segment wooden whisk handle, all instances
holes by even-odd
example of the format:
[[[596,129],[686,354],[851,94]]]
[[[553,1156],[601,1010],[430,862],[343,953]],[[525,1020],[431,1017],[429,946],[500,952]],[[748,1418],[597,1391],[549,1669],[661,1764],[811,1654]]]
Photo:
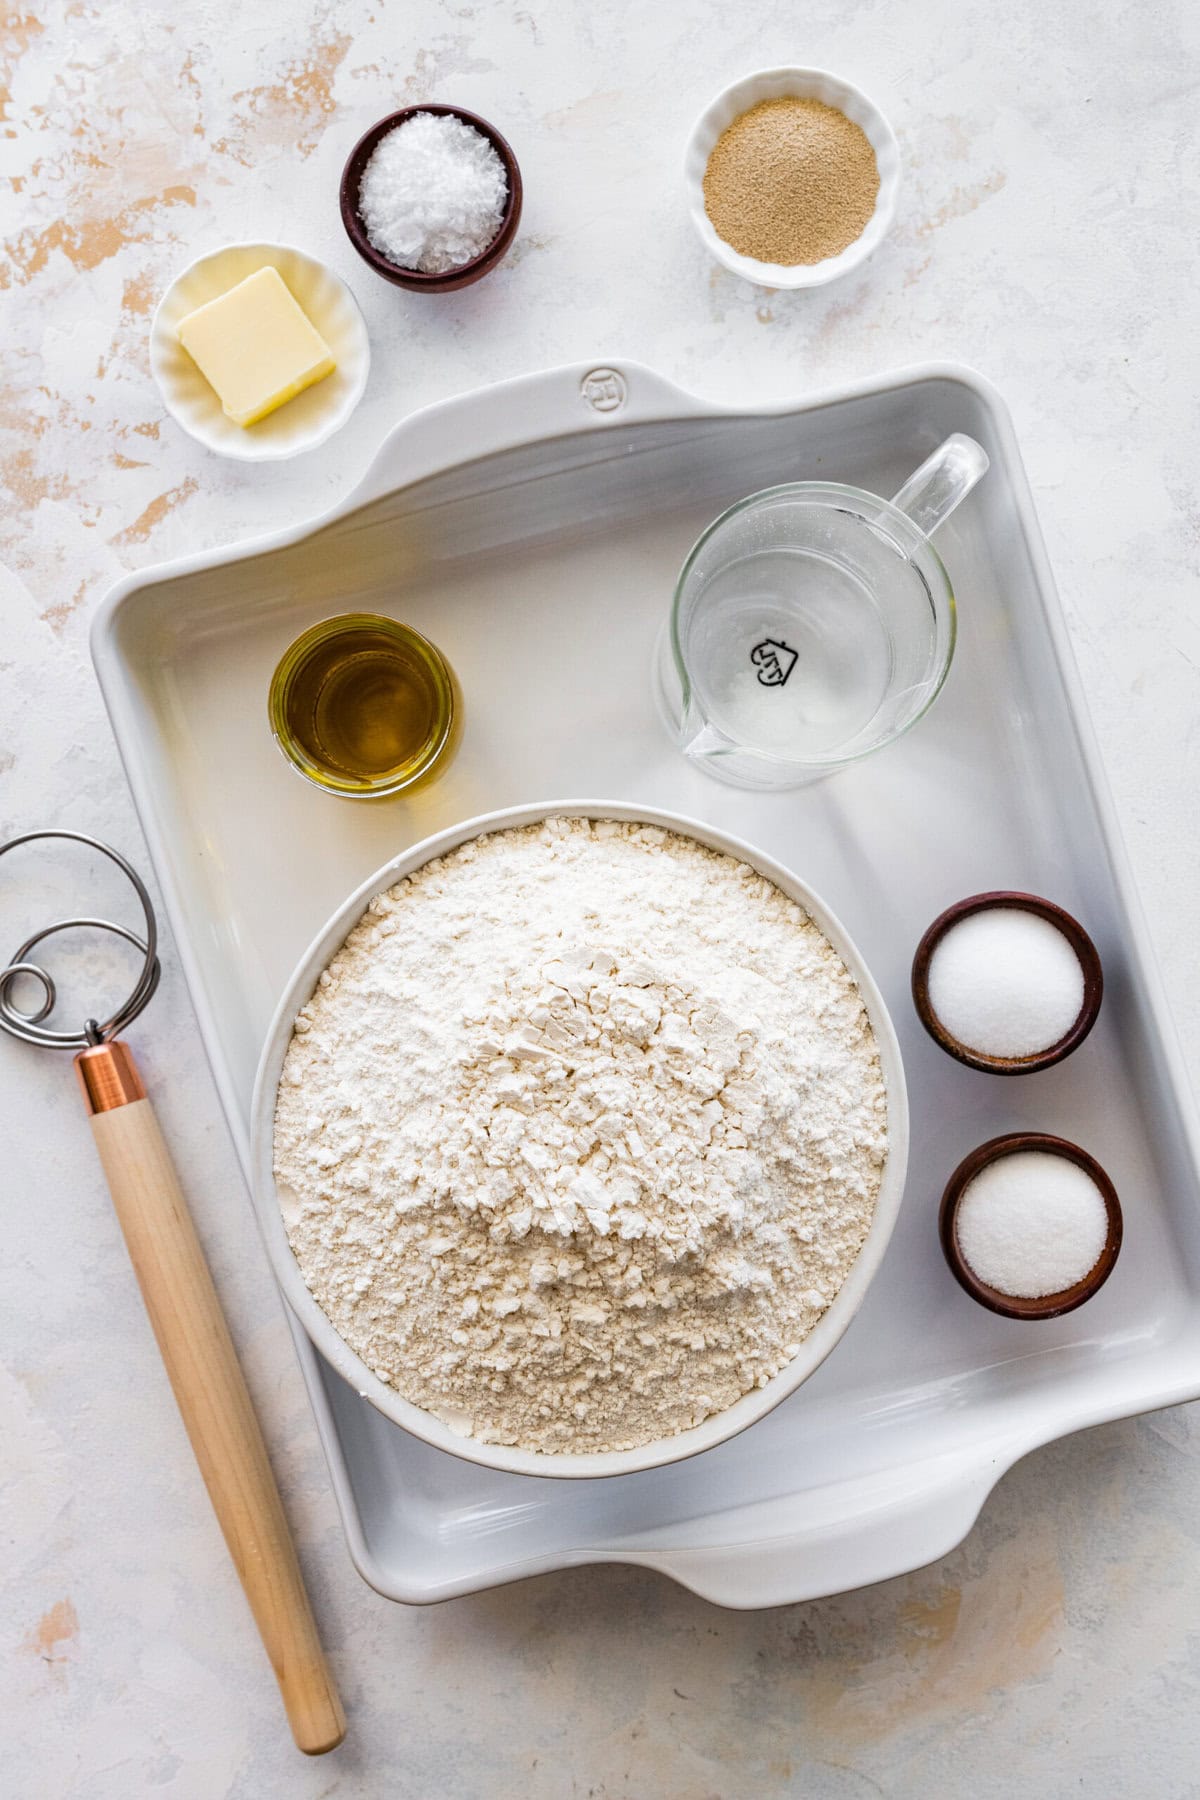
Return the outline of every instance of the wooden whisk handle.
[[[295,1742],[307,1755],[335,1749],[345,1735],[345,1718],[322,1649],[288,1525],[257,1420],[214,1285],[164,1141],[127,1045],[118,1041],[81,1052],[75,1059],[109,1189],[166,1369],[208,1491],[278,1681]]]

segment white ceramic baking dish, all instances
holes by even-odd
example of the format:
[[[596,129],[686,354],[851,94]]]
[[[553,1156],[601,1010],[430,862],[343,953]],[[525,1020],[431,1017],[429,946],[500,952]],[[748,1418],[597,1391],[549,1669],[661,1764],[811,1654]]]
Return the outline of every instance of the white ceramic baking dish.
[[[942,1554],[963,1536],[998,1477],[1032,1447],[1085,1425],[1200,1395],[1200,1146],[1184,1068],[1072,665],[1069,641],[1009,414],[995,388],[964,367],[929,363],[803,396],[723,404],[687,393],[644,366],[618,359],[542,371],[444,402],[404,419],[383,441],[364,479],[326,513],[234,547],[207,549],[125,577],[96,615],[93,654],[219,1093],[247,1176],[251,1091],[267,1029],[298,958],[353,884],[432,834],[539,793],[599,794],[700,819],[800,871],[845,922],[887,1001],[906,1064],[911,1138],[907,1192],[885,1258],[835,1354],[764,1420],[702,1456],[617,1480],[559,1481],[507,1474],[443,1452],[391,1422],[323,1359],[287,1308],[352,1558],[368,1582],[398,1601],[429,1602],[587,1561],[648,1565],[725,1606],[773,1606],[892,1576]],[[648,672],[680,563],[706,523],[741,494],[782,481],[837,478],[886,495],[953,430],[965,430],[987,449],[992,470],[939,534],[961,607],[958,649],[943,693],[922,723],[885,754],[798,792],[756,795],[713,782],[678,752],[658,720]],[[282,649],[314,620],[355,606],[403,618],[435,638],[472,696],[460,750],[443,777],[408,800],[347,806],[297,779],[269,737],[264,696]],[[1084,921],[1105,960],[1106,1002],[1089,1041],[1063,1065],[1014,1084],[963,1069],[928,1040],[908,997],[912,953],[926,925],[956,897],[995,886],[1047,893]],[[1026,1325],[985,1313],[954,1282],[937,1245],[937,1201],[950,1170],[979,1141],[1012,1129],[1052,1130],[1090,1148],[1116,1182],[1127,1224],[1120,1263],[1101,1294],[1067,1318]]]
[[[860,1304],[887,1248],[903,1195],[908,1145],[908,1112],[903,1067],[895,1032],[880,991],[844,927],[820,898],[789,869],[730,834],[671,812],[614,801],[566,801],[509,808],[466,821],[427,839],[388,862],[348,897],[309,946],[283,993],[267,1035],[252,1102],[252,1190],[264,1236],[281,1289],[318,1350],[335,1369],[390,1420],[439,1449],[498,1470],[516,1474],[580,1478],[624,1475],[678,1462],[731,1438],[774,1409],[813,1373],[838,1342]],[[484,833],[531,825],[551,815],[650,823],[684,835],[750,864],[808,912],[853,973],[875,1032],[887,1094],[889,1150],[871,1228],[847,1280],[798,1353],[771,1381],[686,1432],[630,1450],[605,1453],[540,1453],[464,1437],[381,1381],[341,1338],[306,1286],[288,1242],[273,1174],[273,1129],[277,1090],[296,1015],[310,997],[320,975],[373,898],[422,866]]]

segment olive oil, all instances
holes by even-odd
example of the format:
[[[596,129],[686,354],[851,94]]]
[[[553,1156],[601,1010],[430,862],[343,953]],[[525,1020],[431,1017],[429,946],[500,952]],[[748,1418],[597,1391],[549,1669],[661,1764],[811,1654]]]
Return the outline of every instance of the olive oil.
[[[345,615],[314,626],[290,647],[276,671],[269,698],[272,728],[283,752],[306,777],[331,791],[361,797],[400,792],[430,774],[452,745],[458,709],[454,678],[437,649],[413,629],[376,615]]]

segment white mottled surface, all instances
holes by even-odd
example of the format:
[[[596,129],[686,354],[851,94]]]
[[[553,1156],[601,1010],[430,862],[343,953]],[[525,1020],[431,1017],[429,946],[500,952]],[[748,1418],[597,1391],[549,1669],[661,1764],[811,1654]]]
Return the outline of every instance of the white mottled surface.
[[[177,0],[170,6],[30,0],[30,18],[5,23],[0,175],[6,176],[1,552],[13,574],[0,590],[0,831],[75,823],[145,856],[86,656],[87,615],[121,569],[288,521],[339,494],[395,418],[423,402],[521,370],[578,357],[637,356],[711,395],[760,399],[934,354],[972,361],[1011,399],[1125,829],[1193,1068],[1200,1050],[1200,973],[1195,952],[1200,690],[1196,155],[1200,12],[1192,5],[847,0],[839,6],[589,3]],[[714,1800],[714,1796],[1185,1795],[1200,1793],[1200,1415],[1190,1408],[1097,1430],[1032,1456],[1003,1482],[965,1546],[932,1569],[854,1595],[758,1615],[726,1615],[647,1574],[586,1570],[422,1612],[383,1603],[351,1572],[288,1338],[168,949],[163,990],[136,1034],[247,1364],[352,1721],[345,1748],[315,1765],[298,1759],[160,1372],[65,1063],[0,1042],[1,1653],[6,1795],[92,1800],[395,1796]],[[843,286],[791,297],[754,291],[707,263],[679,200],[679,153],[692,117],[716,89],[746,69],[791,59],[830,65],[868,88],[898,127],[907,176],[896,230],[874,262]],[[277,469],[216,462],[165,421],[146,370],[147,309],[179,265],[223,239],[290,237],[339,267],[364,303],[376,355],[367,400],[332,450]],[[342,157],[365,124],[408,97],[457,99],[498,121],[522,159],[528,197],[519,246],[498,275],[458,298],[404,298],[359,266],[342,237],[334,200]],[[5,948],[45,899],[33,875],[4,883]]]

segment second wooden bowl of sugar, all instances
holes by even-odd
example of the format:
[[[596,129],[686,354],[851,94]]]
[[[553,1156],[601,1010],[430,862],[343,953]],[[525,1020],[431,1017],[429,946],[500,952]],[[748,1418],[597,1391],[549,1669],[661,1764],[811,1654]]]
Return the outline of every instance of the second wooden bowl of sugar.
[[[1055,1319],[1081,1306],[1101,1289],[1115,1266],[1123,1238],[1122,1209],[1113,1183],[1096,1159],[1078,1145],[1052,1134],[1020,1132],[991,1139],[963,1159],[949,1180],[941,1201],[939,1231],[946,1262],[962,1288],[981,1305],[1004,1317],[1026,1321]]]
[[[720,92],[696,121],[687,146],[684,171],[689,213],[700,240],[718,262],[747,281],[777,290],[822,286],[858,268],[882,242],[894,218],[900,179],[900,156],[895,136],[882,111],[860,90],[826,69],[788,66],[753,72]],[[778,102],[803,102],[791,121],[770,116]],[[760,128],[766,128],[762,145],[773,169],[787,168],[786,178],[772,173],[755,153]],[[753,214],[762,233],[761,254],[748,253],[754,241]],[[720,232],[711,211],[738,237],[740,248]],[[720,177],[720,195],[714,196],[712,176]],[[753,176],[757,160],[762,168],[761,183]],[[741,143],[729,136],[736,124]],[[869,187],[878,175],[872,203]]]

